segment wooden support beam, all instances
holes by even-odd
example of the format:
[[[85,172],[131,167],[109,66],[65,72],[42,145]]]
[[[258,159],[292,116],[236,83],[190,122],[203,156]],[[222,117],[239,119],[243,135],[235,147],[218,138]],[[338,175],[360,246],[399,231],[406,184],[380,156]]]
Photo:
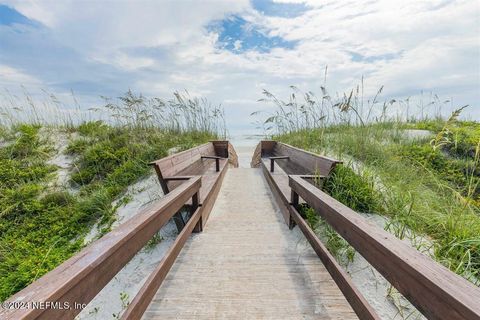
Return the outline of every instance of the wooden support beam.
[[[460,276],[398,239],[393,235],[380,228],[370,224],[366,219],[354,211],[328,195],[298,176],[289,176],[289,186],[319,214],[403,295],[420,311],[429,319],[449,320],[454,319],[480,319],[480,289]]]
[[[182,215],[181,210],[173,215],[173,220],[176,226],[178,232],[180,233],[183,229],[185,226],[185,221]]]
[[[292,208],[297,210],[299,205],[299,197],[297,193],[293,190],[291,190],[291,208],[289,208],[290,216],[288,225],[290,230],[294,228],[295,224],[295,219],[293,219],[292,214]]]
[[[200,191],[199,191],[192,197],[191,216],[190,220],[191,219],[199,207],[199,195]],[[197,222],[194,229],[193,228],[193,232],[198,233],[203,231],[202,218],[201,214]]]
[[[168,194],[169,193],[169,189],[167,183],[167,182],[163,176],[162,172],[159,166],[156,162],[148,163],[154,167],[156,173],[164,195]]]

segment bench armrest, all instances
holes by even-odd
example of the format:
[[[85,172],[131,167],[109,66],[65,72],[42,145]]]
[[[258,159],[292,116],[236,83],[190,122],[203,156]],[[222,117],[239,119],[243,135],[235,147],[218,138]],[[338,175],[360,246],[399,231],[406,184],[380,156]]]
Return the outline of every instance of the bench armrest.
[[[220,170],[220,159],[228,159],[226,158],[225,158],[217,156],[201,156],[202,159],[214,159],[216,163],[216,172],[219,172]]]
[[[274,164],[275,160],[286,159],[288,160],[289,158],[289,156],[275,156],[271,157],[268,157],[269,160],[270,158],[270,172],[274,172]]]

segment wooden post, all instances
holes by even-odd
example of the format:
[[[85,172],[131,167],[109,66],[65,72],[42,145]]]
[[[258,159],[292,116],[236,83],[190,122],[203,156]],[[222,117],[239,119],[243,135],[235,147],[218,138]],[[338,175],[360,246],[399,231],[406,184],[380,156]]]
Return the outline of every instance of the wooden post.
[[[160,168],[156,163],[151,163],[154,167],[155,170],[164,195],[167,195],[170,191],[168,187],[168,179],[164,178]],[[176,225],[178,232],[181,232],[185,225],[185,222],[181,213],[182,212],[178,212],[174,215],[173,219]],[[183,181],[183,176],[182,179]]]
[[[220,159],[218,158],[215,159],[216,165],[216,172],[219,172],[220,170]]]
[[[294,208],[298,210],[299,202],[299,197],[298,193],[295,192],[295,190],[291,189],[291,204]],[[290,212],[289,219],[289,228],[290,230],[294,228],[296,224],[294,218],[293,220],[292,216]]]
[[[173,219],[177,228],[178,232],[181,232],[185,225],[185,222],[182,215],[181,211],[178,211],[173,217]]]
[[[192,198],[191,214],[193,215],[198,208],[199,206],[199,192],[201,191],[199,191],[193,195]],[[193,230],[193,232],[198,233],[203,231],[202,226],[202,217],[200,216],[199,220],[195,226]]]
[[[167,183],[167,181],[165,180],[159,167],[156,163],[153,163],[153,165],[160,183],[162,190],[164,194],[165,195],[169,193],[169,189]]]
[[[274,162],[275,160],[274,159],[270,159],[271,163],[270,164],[270,172],[274,172]]]

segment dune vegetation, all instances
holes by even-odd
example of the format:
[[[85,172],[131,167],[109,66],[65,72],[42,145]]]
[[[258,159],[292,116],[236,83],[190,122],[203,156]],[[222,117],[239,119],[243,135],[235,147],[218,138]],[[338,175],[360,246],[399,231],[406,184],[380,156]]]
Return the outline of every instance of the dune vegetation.
[[[94,225],[98,225],[100,233],[97,237],[109,231],[116,217],[115,210],[130,199],[125,193],[128,186],[150,174],[149,162],[167,155],[172,148],[177,152],[225,135],[225,129],[222,109],[203,99],[190,98],[187,93],[175,93],[172,100],[152,99],[129,92],[117,99],[108,100],[103,108],[89,110],[87,117],[62,110],[53,97],[51,109],[59,118],[50,118],[43,111],[45,107],[37,107],[29,96],[20,102],[12,98],[12,105],[2,105],[2,122],[0,126],[0,275],[0,300],[4,300],[54,268],[85,246],[84,238]],[[59,158],[68,164],[66,170],[57,164]]]
[[[268,137],[305,149],[338,158],[343,162],[322,185],[323,190],[335,198],[358,212],[379,214],[387,218],[386,229],[401,239],[407,238],[412,245],[475,284],[480,285],[480,122],[459,120],[466,107],[460,107],[447,117],[441,116],[441,109],[448,101],[442,102],[434,95],[430,103],[413,106],[411,101],[380,101],[381,88],[373,99],[364,102],[362,84],[352,91],[337,98],[332,98],[323,86],[320,98],[311,92],[304,93],[293,86],[289,100],[285,102],[266,90],[261,101],[275,105],[274,111],[260,121]],[[353,260],[355,250],[310,209],[304,208],[303,213],[326,242],[328,247],[340,261],[347,263]]]

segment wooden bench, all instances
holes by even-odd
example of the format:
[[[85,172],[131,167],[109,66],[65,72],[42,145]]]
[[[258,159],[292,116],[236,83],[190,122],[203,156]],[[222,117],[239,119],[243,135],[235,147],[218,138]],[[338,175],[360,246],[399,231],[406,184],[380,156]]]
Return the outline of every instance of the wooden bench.
[[[254,155],[257,159],[252,159],[252,166],[259,166],[261,167],[277,201],[282,204],[281,209],[285,219],[286,223],[292,227],[292,221],[290,217],[290,205],[291,189],[289,186],[289,175],[299,175],[313,183],[315,180],[327,177],[337,164],[341,163],[341,161],[309,152],[277,141],[261,141],[257,147]]]
[[[164,194],[167,194],[189,179],[193,176],[202,176],[202,185],[199,194],[199,205],[202,209],[202,214],[199,225],[195,230],[195,232],[201,231],[206,222],[217,195],[228,165],[230,158],[236,158],[235,151],[228,141],[212,141],[201,145],[149,163],[154,167]],[[185,226],[185,218],[179,213],[174,216],[174,220],[179,231]],[[234,161],[233,166],[239,166]]]

